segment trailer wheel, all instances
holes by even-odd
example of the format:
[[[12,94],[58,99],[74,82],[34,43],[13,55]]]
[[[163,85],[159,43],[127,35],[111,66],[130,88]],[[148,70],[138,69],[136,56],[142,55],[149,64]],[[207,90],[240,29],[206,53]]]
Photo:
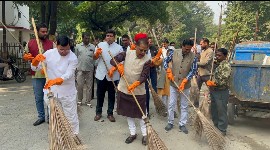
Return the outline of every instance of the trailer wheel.
[[[228,122],[231,126],[232,125],[235,123],[235,120],[237,112],[235,111],[237,111],[236,106],[234,103],[228,103],[227,113],[228,115]]]

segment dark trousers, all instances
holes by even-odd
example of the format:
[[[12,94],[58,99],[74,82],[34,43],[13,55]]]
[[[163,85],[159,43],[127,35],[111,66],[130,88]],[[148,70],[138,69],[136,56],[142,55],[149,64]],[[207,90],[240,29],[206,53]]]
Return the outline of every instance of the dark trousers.
[[[97,83],[97,101],[96,110],[96,114],[102,114],[102,109],[104,101],[106,91],[108,91],[108,105],[107,114],[109,115],[113,115],[113,111],[115,102],[115,89],[113,84],[112,81],[108,81],[105,76],[105,78],[102,80],[100,80],[96,79]],[[114,81],[114,83],[117,83],[119,81]]]
[[[96,80],[95,76],[95,72],[94,70],[93,72],[93,77],[92,90],[92,94],[91,98],[94,99],[94,88],[95,78]],[[93,69],[95,70],[95,68]]]
[[[205,83],[210,79],[210,75],[203,76],[199,76],[199,74],[196,79],[197,79],[197,83],[199,91],[200,93],[200,91],[203,83],[207,84]],[[199,102],[200,94],[198,94],[199,96],[194,99],[194,105],[197,107],[199,107]]]
[[[151,68],[150,71],[150,76],[151,84],[155,92],[157,92],[157,73],[156,68]],[[150,95],[149,90],[148,83],[146,80],[145,84],[146,94],[146,99],[147,97],[146,102],[146,108],[149,115],[149,109],[150,99]]]
[[[226,132],[228,124],[227,111],[227,107],[229,96],[229,90],[227,89],[223,90],[210,90],[211,106],[211,110],[212,120],[214,124],[220,131],[225,132]]]

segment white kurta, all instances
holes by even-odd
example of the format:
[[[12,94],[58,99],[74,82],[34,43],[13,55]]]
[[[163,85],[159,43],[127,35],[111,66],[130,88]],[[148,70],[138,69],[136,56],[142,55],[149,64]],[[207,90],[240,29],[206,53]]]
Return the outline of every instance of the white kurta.
[[[43,54],[46,58],[44,62],[45,63],[48,76],[49,79],[53,79],[61,77],[64,81],[61,85],[55,85],[51,87],[51,91],[54,93],[55,97],[63,97],[73,95],[77,93],[77,91],[75,85],[75,69],[77,68],[78,62],[76,55],[71,51],[70,52],[67,56],[61,56],[58,52],[57,47],[53,49],[47,51]],[[32,66],[32,64],[31,63],[31,67],[33,71],[40,70],[42,67],[41,63],[39,63],[38,67]],[[44,92],[48,92],[46,89]]]
[[[98,45],[98,47],[102,49],[102,53],[98,59],[96,60],[98,64],[96,70],[95,76],[98,80],[102,80],[106,77],[107,80],[110,81],[111,81],[111,79],[108,75],[108,71],[101,57],[102,54],[102,58],[103,57],[106,64],[109,70],[110,68],[111,70],[112,66],[110,63],[111,58],[112,59],[109,53],[107,52],[109,51],[111,52],[113,56],[115,56],[120,53],[123,52],[123,49],[119,44],[115,43],[115,42],[109,45],[107,42],[100,42]],[[113,81],[119,80],[120,78],[119,72],[117,71],[115,71],[113,75]],[[96,48],[97,50],[97,47]]]
[[[60,85],[54,85],[50,87],[51,91],[60,103],[65,115],[71,124],[72,125],[74,134],[78,134],[79,132],[79,122],[78,118],[76,101],[77,91],[75,85],[75,69],[77,68],[78,62],[76,55],[71,51],[70,52],[67,56],[61,56],[58,52],[57,48],[52,49],[47,51],[43,54],[46,58],[44,62],[46,67],[47,74],[49,79],[61,78],[65,81]],[[31,67],[33,71],[40,70],[42,67],[41,63],[36,67],[31,65]],[[47,96],[48,90],[44,90],[44,100],[48,106],[48,100]]]

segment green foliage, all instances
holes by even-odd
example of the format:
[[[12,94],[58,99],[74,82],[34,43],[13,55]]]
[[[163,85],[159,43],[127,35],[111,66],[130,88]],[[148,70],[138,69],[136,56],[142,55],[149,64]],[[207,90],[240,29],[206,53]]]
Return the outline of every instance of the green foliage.
[[[173,41],[177,43],[180,43],[185,39],[189,38],[194,37],[195,28],[197,28],[197,39],[204,37],[210,38],[217,30],[213,30],[214,27],[213,22],[213,17],[214,13],[212,11],[204,2],[200,1],[169,1],[168,4],[167,10],[169,14],[169,23],[167,24],[161,24],[157,25],[156,31],[158,36],[163,37],[165,37],[169,39],[169,41]],[[159,26],[163,26],[163,29],[159,29],[162,28]]]
[[[78,5],[77,10],[80,18],[80,22],[84,22],[83,27],[87,27],[94,32],[99,31],[103,32],[110,28],[116,28],[122,25],[125,21],[131,21],[136,20],[141,18],[145,19],[153,24],[157,19],[163,22],[167,22],[166,2],[160,1],[159,2],[153,1],[84,1]]]
[[[239,34],[238,39],[242,41],[253,41],[255,37],[256,23],[256,16],[257,10],[259,15],[258,20],[258,27],[259,31],[257,32],[257,36],[258,40],[269,40],[270,24],[270,15],[269,17],[270,9],[270,3],[267,1],[234,1],[229,3],[227,9],[226,13],[226,17],[224,20],[226,25],[224,30],[223,31],[222,42],[228,45],[233,38],[233,37],[237,30],[239,30]]]

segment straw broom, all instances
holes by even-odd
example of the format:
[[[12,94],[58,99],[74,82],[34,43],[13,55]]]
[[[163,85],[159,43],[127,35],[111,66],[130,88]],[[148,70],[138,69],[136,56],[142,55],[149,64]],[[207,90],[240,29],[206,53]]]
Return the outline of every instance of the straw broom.
[[[72,128],[70,124],[63,111],[57,102],[53,94],[49,88],[48,99],[49,99],[50,111],[49,132],[50,150],[61,150],[66,149],[75,150],[79,150],[84,148],[80,140],[77,135],[73,134]],[[35,35],[39,50],[39,53],[42,54],[42,48],[39,41],[38,34],[37,32],[35,23],[34,18],[32,18],[32,22],[35,34]],[[43,67],[45,76],[47,81],[48,81],[48,76],[46,70],[46,68],[44,62],[41,62]]]
[[[220,150],[225,148],[225,144],[226,144],[225,138],[220,131],[215,128],[201,112],[201,111],[196,108],[188,97],[181,91],[180,91],[186,98],[191,104],[193,107],[197,115],[196,117],[194,126],[196,130],[196,134],[200,136],[201,138],[202,134],[203,131],[206,136],[208,143],[212,149],[216,150]],[[177,88],[178,87],[175,81],[174,82],[173,82]]]
[[[162,101],[158,95],[154,90],[149,80],[147,78],[148,85],[151,91],[152,96],[153,98],[155,107],[157,114],[162,116],[166,117],[166,114],[167,110],[165,105]]]
[[[165,145],[163,141],[161,140],[156,132],[152,127],[152,126],[149,121],[147,117],[145,115],[137,99],[132,91],[131,92],[131,93],[138,107],[142,114],[142,118],[145,122],[147,128],[147,132],[148,138],[147,137],[148,143],[148,150],[168,150],[168,149]],[[128,88],[129,84],[124,74],[122,77],[124,80]],[[117,65],[117,63],[110,51],[108,51],[108,52],[116,65]]]

